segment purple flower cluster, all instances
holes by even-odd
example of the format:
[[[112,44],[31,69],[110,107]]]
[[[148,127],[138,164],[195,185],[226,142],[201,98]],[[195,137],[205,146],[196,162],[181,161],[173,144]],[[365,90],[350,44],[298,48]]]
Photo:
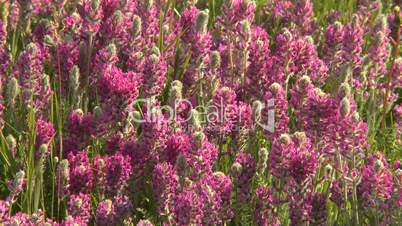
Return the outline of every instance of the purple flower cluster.
[[[324,1],[292,0],[254,1],[249,0],[191,1],[144,0],[140,1],[110,0],[19,0],[0,3],[0,182],[0,225],[236,225],[313,225],[344,224],[357,225],[375,222],[384,226],[397,221],[402,207],[402,170],[397,151],[401,147],[402,111],[400,91],[402,64],[399,54],[401,12],[397,6],[392,11],[378,1],[359,1],[346,13],[326,9]]]

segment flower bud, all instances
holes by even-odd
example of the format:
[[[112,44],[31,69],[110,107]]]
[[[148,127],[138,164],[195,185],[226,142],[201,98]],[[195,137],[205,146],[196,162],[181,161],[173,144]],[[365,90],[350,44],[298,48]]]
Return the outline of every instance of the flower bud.
[[[70,178],[69,169],[69,163],[67,159],[64,159],[60,161],[57,168],[57,192],[58,196],[62,199],[67,195],[68,191]]]
[[[357,113],[356,111],[352,113],[351,118],[354,123],[358,123],[360,121],[360,117],[358,111]]]
[[[236,162],[235,161],[231,167],[230,173],[233,178],[238,178],[240,175],[242,171],[242,165],[240,163]]]
[[[241,22],[240,29],[240,34],[244,37],[246,41],[249,41],[250,38],[251,28],[250,22],[248,20],[244,20]]]
[[[120,22],[121,24],[124,18],[123,14],[120,10],[116,10],[113,15],[113,23],[116,25],[120,24]]]
[[[319,88],[315,88],[314,90],[316,94],[316,95],[321,96],[325,96],[326,95],[324,91],[323,91]]]
[[[259,174],[263,174],[265,171],[267,166],[268,154],[268,150],[265,148],[261,148],[258,153],[258,163],[257,170]]]
[[[353,14],[355,15],[352,15],[351,22],[352,20],[352,27],[356,28],[360,26],[360,20],[358,15],[357,14]]]
[[[343,117],[345,117],[349,115],[351,108],[350,102],[348,98],[346,97],[344,97],[341,102],[340,105],[340,112]]]
[[[26,50],[30,55],[34,56],[36,55],[38,50],[36,44],[31,42],[31,43],[28,44],[26,48]]]
[[[305,39],[308,44],[310,44],[314,45],[314,39],[310,36],[306,36],[306,38]]]
[[[169,98],[173,101],[182,99],[182,87],[178,86],[171,86],[169,96]]]
[[[303,145],[306,141],[307,137],[305,133],[303,132],[295,132],[293,135],[294,138],[296,143],[298,143],[296,144],[300,146]]]
[[[133,18],[132,31],[132,35],[133,37],[137,37],[141,32],[142,28],[142,22],[141,18],[138,15],[134,15]]]
[[[305,89],[310,85],[312,84],[310,77],[306,75],[304,75],[304,77],[303,75],[299,81],[299,84],[300,88],[304,90]]]
[[[138,111],[133,111],[132,113],[131,111],[131,116],[134,123],[138,123],[141,122],[142,118],[141,113]]]
[[[168,24],[166,24],[162,26],[162,30],[163,34],[168,34],[170,29]]]
[[[199,131],[196,132],[192,135],[194,136],[192,136],[195,147],[193,147],[197,149],[201,148],[202,145],[205,139],[205,134],[203,132]]]
[[[177,174],[179,177],[179,184],[182,186],[184,186],[185,178],[186,176],[187,160],[184,155],[180,154],[179,154],[176,160],[176,168]]]
[[[152,55],[151,54],[149,58],[152,63],[155,64],[159,62],[159,57],[157,55],[153,54]]]
[[[137,52],[136,54],[135,52],[135,59],[137,60],[141,60],[144,56],[145,55],[141,52]]]
[[[6,95],[7,101],[10,106],[13,106],[18,95],[19,95],[20,91],[20,89],[18,81],[15,77],[13,77],[8,81],[6,89]]]
[[[145,6],[147,10],[150,10],[151,8],[154,4],[154,0],[145,0]]]
[[[80,117],[84,116],[84,111],[83,113],[82,109],[78,108],[79,109],[75,109],[74,112],[76,114],[80,116]]]
[[[377,172],[383,169],[384,167],[384,163],[379,159],[377,159],[374,165],[374,168]]]
[[[115,44],[114,43],[110,43],[106,48],[106,50],[108,55],[108,59],[110,60],[114,57],[115,57],[117,53],[117,49]]]
[[[329,164],[327,164],[324,169],[324,175],[326,179],[330,179],[331,176],[333,171],[333,167]]]
[[[93,110],[93,115],[96,120],[98,120],[102,117],[103,113],[103,111],[101,107],[99,106],[95,106]]]
[[[47,46],[54,47],[55,45],[55,43],[53,39],[50,35],[45,35],[44,38],[44,42]]]
[[[271,86],[269,88],[273,95],[275,95],[279,93],[279,92],[282,88],[280,84],[275,82],[276,83],[271,84]]]
[[[82,205],[82,199],[78,197],[74,200],[74,206],[78,208],[76,209],[80,209]]]
[[[213,176],[218,177],[224,177],[225,175],[223,172],[219,171],[215,171],[213,174]]]
[[[11,134],[7,136],[6,139],[8,146],[10,149],[16,148],[17,143],[16,140],[13,135],[12,136]]]
[[[279,138],[279,140],[282,144],[287,145],[289,145],[291,141],[291,139],[289,135],[290,134],[281,134]]]
[[[161,53],[160,55],[160,51],[158,47],[157,46],[153,46],[151,49],[151,54],[156,55],[158,57],[160,57]]]
[[[350,96],[351,92],[351,89],[348,83],[342,83],[340,87],[339,88],[338,93],[339,97],[343,98],[346,97]]]
[[[42,87],[50,88],[50,80],[49,75],[45,74],[43,74],[41,78],[41,83]]]
[[[100,4],[101,0],[92,0],[91,3],[92,10],[95,11],[97,10]]]
[[[9,187],[10,191],[14,196],[19,194],[23,189],[25,173],[24,171],[20,170],[21,171],[17,172],[13,180],[11,185]]]
[[[335,21],[334,26],[334,30],[338,32],[341,31],[343,26],[341,22],[337,21]]]
[[[196,27],[195,27],[197,32],[204,33],[207,31],[207,28],[209,16],[209,11],[207,8],[206,10],[200,11],[197,17],[196,22]]]
[[[293,37],[291,32],[286,28],[284,28],[281,30],[281,34],[285,37],[286,37],[286,41],[287,40],[293,39],[291,38]]]
[[[195,109],[191,109],[190,114],[190,123],[193,128],[197,131],[201,130],[202,126],[201,127],[200,113]]]
[[[262,113],[263,107],[264,109],[264,104],[260,101],[259,100],[255,100],[252,105],[252,116],[254,121],[256,122],[260,121]]]
[[[46,156],[46,155],[48,152],[48,145],[46,144],[41,144],[39,149],[39,153],[41,157]]]
[[[216,69],[220,68],[221,64],[221,57],[219,51],[212,51],[211,56],[211,65],[213,69]]]
[[[387,17],[385,15],[381,14],[380,14],[376,20],[373,30],[378,31],[383,31],[387,29],[388,29],[388,24]]]
[[[70,76],[69,83],[70,89],[72,89],[74,93],[75,92],[78,90],[79,86],[80,73],[79,70],[78,66],[74,65],[71,70],[70,72]]]
[[[171,87],[176,86],[181,88],[182,90],[183,86],[182,82],[178,80],[175,80],[171,82]]]

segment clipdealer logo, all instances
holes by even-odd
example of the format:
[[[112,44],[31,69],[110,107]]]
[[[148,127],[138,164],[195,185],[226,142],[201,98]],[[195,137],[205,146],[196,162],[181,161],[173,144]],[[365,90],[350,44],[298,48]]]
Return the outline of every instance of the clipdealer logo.
[[[211,129],[221,127],[219,126],[229,122],[234,126],[230,130],[235,130],[239,129],[239,125],[245,120],[244,115],[247,115],[246,109],[238,107],[232,104],[225,104],[225,102],[222,98],[218,103],[210,103],[206,105],[197,105],[196,107],[192,101],[185,99],[180,99],[166,105],[161,105],[155,104],[155,100],[150,98],[145,99],[137,99],[132,106],[140,106],[140,108],[145,110],[139,114],[129,113],[129,121],[136,124],[141,124],[147,122],[153,122],[158,123],[158,121],[173,122],[177,122],[180,117],[180,122],[190,122],[197,118],[198,122],[203,125],[207,125]],[[258,107],[253,106],[252,115],[251,115],[256,126],[257,126],[268,132],[273,133],[275,128],[275,103],[274,99],[269,99],[264,102],[260,102]],[[188,113],[183,114],[184,111]]]

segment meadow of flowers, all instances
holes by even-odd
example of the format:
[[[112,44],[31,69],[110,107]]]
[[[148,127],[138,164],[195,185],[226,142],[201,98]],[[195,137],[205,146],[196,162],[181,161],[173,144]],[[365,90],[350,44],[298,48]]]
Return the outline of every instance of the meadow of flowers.
[[[402,225],[402,86],[400,39],[401,22],[400,1],[349,0],[26,0],[0,0],[0,225],[58,225],[63,226],[80,225],[180,225]]]

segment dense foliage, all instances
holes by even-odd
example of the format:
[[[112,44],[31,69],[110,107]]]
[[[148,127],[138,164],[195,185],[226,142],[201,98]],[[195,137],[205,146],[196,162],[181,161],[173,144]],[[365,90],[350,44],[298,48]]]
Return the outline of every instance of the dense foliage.
[[[198,0],[1,0],[0,8],[0,225],[299,225],[402,225],[402,128],[400,31],[401,23],[400,1],[343,0]]]

